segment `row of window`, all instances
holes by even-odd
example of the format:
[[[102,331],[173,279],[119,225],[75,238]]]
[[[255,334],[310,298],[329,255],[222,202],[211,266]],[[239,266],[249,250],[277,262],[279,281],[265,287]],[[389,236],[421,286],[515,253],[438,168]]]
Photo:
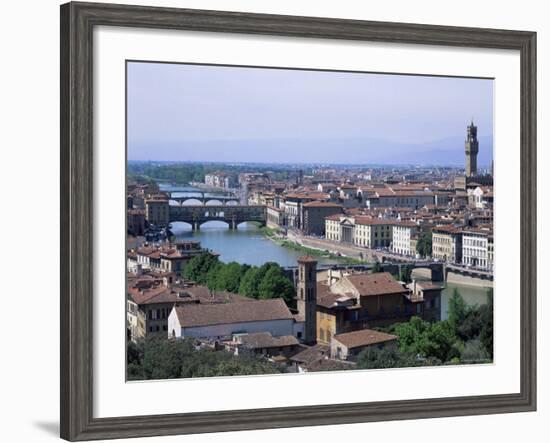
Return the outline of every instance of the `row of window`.
[[[464,237],[463,240],[464,245],[475,247],[486,247],[487,243],[486,240],[474,239],[466,237]]]
[[[481,257],[485,258],[487,255],[485,250],[479,249],[464,248],[463,250],[463,254],[464,256]]]
[[[165,319],[169,316],[170,312],[170,309],[166,308],[167,309],[164,308],[160,309],[149,309],[147,313],[147,316],[148,320],[156,320]]]
[[[160,330],[160,326],[158,325],[154,325],[156,326],[149,326],[149,332],[159,332]],[[162,328],[163,331],[167,331],[167,326],[165,325],[163,325]]]

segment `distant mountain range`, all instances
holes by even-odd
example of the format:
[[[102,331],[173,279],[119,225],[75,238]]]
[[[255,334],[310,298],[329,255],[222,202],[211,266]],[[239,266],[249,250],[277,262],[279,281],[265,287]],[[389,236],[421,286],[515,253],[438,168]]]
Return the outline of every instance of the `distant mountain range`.
[[[144,143],[129,142],[129,160],[244,162],[273,163],[317,163],[350,164],[461,166],[465,165],[464,137],[458,136],[420,144],[406,144],[371,138],[327,139],[314,140],[310,139],[226,140]],[[480,136],[479,142],[478,167],[483,168],[489,167],[493,158],[493,136]]]

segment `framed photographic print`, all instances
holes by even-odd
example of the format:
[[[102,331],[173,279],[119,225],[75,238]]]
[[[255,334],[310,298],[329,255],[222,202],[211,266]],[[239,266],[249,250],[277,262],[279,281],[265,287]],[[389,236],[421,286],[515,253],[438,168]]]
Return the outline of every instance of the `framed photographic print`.
[[[70,441],[528,411],[536,409],[536,84],[536,34],[532,32],[104,4],[70,3],[61,6],[61,436]]]

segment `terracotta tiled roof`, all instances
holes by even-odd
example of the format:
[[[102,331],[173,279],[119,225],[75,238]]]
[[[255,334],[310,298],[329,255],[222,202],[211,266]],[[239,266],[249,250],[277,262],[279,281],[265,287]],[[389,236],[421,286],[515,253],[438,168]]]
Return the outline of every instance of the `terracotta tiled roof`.
[[[333,371],[338,370],[348,370],[356,368],[356,363],[348,361],[339,360],[326,358],[322,358],[315,361],[308,365],[307,366],[307,370],[311,372]]]
[[[376,191],[376,196],[379,197],[390,197],[395,196],[395,192],[391,189],[387,188],[377,188]]]
[[[381,332],[367,329],[362,330],[339,334],[334,335],[333,338],[345,346],[350,349],[367,346],[380,343],[397,340],[399,337],[395,335],[388,334]]]
[[[168,288],[160,284],[159,286],[141,291],[135,288],[131,288],[128,292],[134,302],[139,305],[162,303],[174,303],[181,300],[176,293],[173,292]]]
[[[421,288],[423,290],[440,290],[444,289],[445,286],[443,284],[439,284],[426,281],[420,281],[422,282],[417,282],[417,286]]]
[[[298,353],[291,357],[291,360],[300,363],[310,364],[315,361],[319,359],[323,358],[323,356],[328,354],[329,349],[328,346],[324,345],[317,344],[317,345],[310,347],[305,348],[304,350]]]
[[[341,221],[340,220],[342,216],[341,214],[335,214],[325,217],[325,220],[337,221]]]
[[[317,305],[327,308],[333,308],[339,305],[343,307],[353,306],[355,298],[353,296],[344,294],[332,293],[329,288],[325,283],[321,282],[317,282]]]
[[[443,226],[439,225],[441,226],[435,226],[432,230],[432,231],[438,233],[436,232],[451,234],[457,234],[461,233],[463,228],[462,227],[448,226]]]
[[[313,201],[312,202],[308,202],[303,204],[303,206],[308,208],[311,207],[333,207],[342,208],[342,206],[333,202]]]
[[[382,273],[364,274],[352,274],[345,277],[356,289],[361,296],[369,296],[393,294],[403,293],[408,291],[401,284],[394,279],[390,273],[386,272],[380,272]]]
[[[208,326],[212,325],[277,320],[294,319],[283,299],[270,299],[268,300],[256,300],[248,302],[236,303],[214,304],[203,304],[191,305],[183,307],[176,307],[176,312],[181,327],[185,327]]]
[[[394,225],[395,226],[410,227],[412,228],[417,227],[417,224],[411,221],[397,221],[393,223]]]
[[[395,195],[401,197],[413,197],[411,198],[418,197],[431,197],[435,195],[431,192],[427,191],[401,190],[400,190],[395,192]]]
[[[394,224],[395,220],[386,219],[378,218],[374,218],[363,216],[359,216],[355,218],[355,224],[362,225],[370,225],[368,226],[377,225],[390,225]]]
[[[183,290],[188,293],[193,297],[199,300],[199,302],[204,304],[223,303],[229,303],[252,302],[256,300],[242,295],[224,291],[212,291],[205,286],[192,286]]]
[[[257,333],[247,334],[240,337],[240,341],[242,345],[250,349],[267,348],[279,347],[288,346],[293,346],[299,343],[297,339],[292,335],[276,337],[273,337],[270,332],[261,332]]]

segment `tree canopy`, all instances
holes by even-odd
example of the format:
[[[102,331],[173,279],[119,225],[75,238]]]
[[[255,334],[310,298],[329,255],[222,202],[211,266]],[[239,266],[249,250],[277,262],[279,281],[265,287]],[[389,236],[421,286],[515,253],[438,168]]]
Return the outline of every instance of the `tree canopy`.
[[[224,263],[211,254],[205,253],[192,258],[186,265],[182,274],[184,278],[206,285],[212,290],[225,291],[239,293],[248,297],[260,299],[282,298],[289,304],[293,303],[295,291],[292,281],[286,276],[282,267],[274,262],[268,262],[259,267],[234,262]]]
[[[422,256],[427,257],[432,255],[432,232],[424,232],[419,236],[416,247],[416,252]]]
[[[127,374],[129,380],[168,379],[177,378],[240,375],[267,374],[283,372],[280,367],[264,359],[250,355],[236,356],[226,351],[198,348],[192,339],[169,339],[158,334],[153,334],[144,339],[140,339],[137,343],[129,341],[127,345]]]
[[[372,346],[367,348],[359,353],[356,360],[358,369],[379,369],[405,367],[424,366],[429,366],[441,364],[441,361],[434,358],[427,359],[423,358],[418,358],[415,354],[402,352],[397,347],[385,347],[381,349]]]
[[[477,363],[491,361],[493,357],[493,317],[492,288],[487,293],[487,304],[469,306],[456,289],[449,301],[448,320],[430,323],[425,321],[418,317],[412,317],[409,321],[392,325],[384,330],[399,336],[399,346],[395,349],[368,349],[360,353],[357,358],[358,366],[362,368],[373,368],[396,367],[457,363]]]
[[[382,272],[382,268],[379,262],[377,260],[373,265],[371,269],[371,272],[374,273],[378,273]]]
[[[182,275],[185,279],[194,281],[200,284],[206,284],[207,280],[207,276],[210,269],[216,266],[220,263],[218,257],[214,255],[207,253],[203,253],[194,257],[186,263],[185,267],[183,271]]]
[[[399,280],[405,282],[405,283],[409,283],[413,280],[411,280],[412,276],[412,267],[408,265],[402,265],[401,267],[400,265],[399,276]]]

